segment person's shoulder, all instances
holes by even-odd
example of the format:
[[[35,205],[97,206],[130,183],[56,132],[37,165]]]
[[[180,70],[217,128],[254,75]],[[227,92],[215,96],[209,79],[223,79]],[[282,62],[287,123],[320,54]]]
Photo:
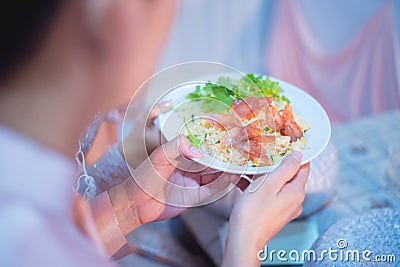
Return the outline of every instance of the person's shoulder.
[[[23,264],[26,253],[31,253],[34,248],[41,245],[42,240],[34,240],[31,238],[35,233],[42,232],[42,227],[44,227],[44,219],[33,209],[27,205],[23,205],[14,203],[7,202],[7,203],[0,205],[0,215],[1,221],[0,234],[1,238],[0,243],[1,254],[3,255],[1,258],[1,265],[6,264],[3,266],[16,266],[19,264]],[[24,254],[24,258],[20,256]]]
[[[41,211],[32,206],[18,203],[9,203],[6,205],[0,205],[0,215],[1,221],[0,234],[1,238],[0,243],[0,252],[2,255],[0,262],[0,266],[102,266],[107,266],[106,262],[96,250],[95,246],[77,230],[72,220],[60,220],[56,217]]]
[[[1,241],[2,243],[8,237],[13,240],[17,240],[21,237],[24,237],[33,230],[39,230],[41,226],[45,223],[45,218],[35,209],[28,205],[24,205],[19,203],[7,202],[0,205],[0,217],[2,220],[0,230],[2,238]]]

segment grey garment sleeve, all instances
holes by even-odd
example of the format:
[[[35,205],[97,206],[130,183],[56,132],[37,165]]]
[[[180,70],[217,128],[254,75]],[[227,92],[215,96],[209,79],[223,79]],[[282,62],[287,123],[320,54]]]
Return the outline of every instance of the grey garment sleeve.
[[[100,158],[92,165],[87,167],[86,171],[87,175],[84,174],[80,175],[78,179],[77,192],[82,195],[89,199],[91,199],[103,192],[124,181],[131,176],[129,169],[125,160],[118,147],[118,144],[116,144],[110,149]]]

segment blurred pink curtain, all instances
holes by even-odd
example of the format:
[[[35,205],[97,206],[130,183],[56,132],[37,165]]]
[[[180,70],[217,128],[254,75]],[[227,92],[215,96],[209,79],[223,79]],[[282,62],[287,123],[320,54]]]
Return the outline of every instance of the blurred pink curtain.
[[[390,1],[383,4],[345,45],[333,53],[324,47],[313,32],[306,17],[299,1],[277,1],[277,5],[269,43],[266,53],[266,68],[270,75],[292,83],[300,87],[318,99],[327,110],[331,119],[336,122],[356,118],[363,115],[378,113],[382,111],[400,107],[400,61],[399,42],[395,27],[392,9],[394,4]]]

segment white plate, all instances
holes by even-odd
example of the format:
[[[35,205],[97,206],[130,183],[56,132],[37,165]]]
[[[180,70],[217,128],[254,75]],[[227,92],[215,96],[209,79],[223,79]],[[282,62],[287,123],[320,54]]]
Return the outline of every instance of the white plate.
[[[307,142],[306,147],[302,152],[303,156],[302,164],[309,162],[320,154],[324,149],[328,143],[331,133],[331,127],[329,119],[325,111],[317,101],[307,93],[293,85],[277,79],[270,77],[271,80],[278,81],[280,86],[284,90],[283,94],[290,99],[293,110],[306,122],[311,123],[312,128],[305,133],[304,136]],[[270,166],[256,167],[240,166],[230,163],[226,163],[215,159],[207,153],[203,153],[202,159],[192,159],[199,163],[210,168],[226,172],[240,174],[247,174],[251,175],[268,173],[276,168],[278,164]],[[183,118],[173,111],[169,111],[159,115],[156,122],[166,140],[169,141],[176,137],[182,128],[184,124]],[[196,85],[203,85],[205,82],[194,82],[194,83],[182,85],[170,91],[161,98],[159,102],[170,100],[175,104],[180,103],[185,100],[185,96],[189,93],[195,90]]]

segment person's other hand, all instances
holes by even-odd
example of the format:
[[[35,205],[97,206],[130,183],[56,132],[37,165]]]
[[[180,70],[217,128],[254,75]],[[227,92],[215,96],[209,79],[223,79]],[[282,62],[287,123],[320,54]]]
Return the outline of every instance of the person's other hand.
[[[225,266],[259,266],[259,262],[257,254],[271,238],[289,222],[299,216],[302,210],[302,203],[305,197],[305,187],[309,171],[309,164],[300,167],[302,156],[300,152],[294,152],[285,158],[278,168],[266,177],[261,177],[255,180],[243,193],[236,203],[231,214],[223,264]],[[258,189],[253,192],[250,190],[255,188],[257,183],[261,183]]]
[[[132,174],[134,178],[129,179],[109,191],[109,195],[113,204],[121,229],[124,234],[128,233],[138,226],[145,223],[161,220],[168,219],[179,214],[187,207],[193,206],[220,192],[228,187],[237,176],[236,175],[217,173],[206,174],[209,170],[189,159],[202,157],[201,151],[193,146],[185,136],[181,135],[179,137],[157,148]]]

